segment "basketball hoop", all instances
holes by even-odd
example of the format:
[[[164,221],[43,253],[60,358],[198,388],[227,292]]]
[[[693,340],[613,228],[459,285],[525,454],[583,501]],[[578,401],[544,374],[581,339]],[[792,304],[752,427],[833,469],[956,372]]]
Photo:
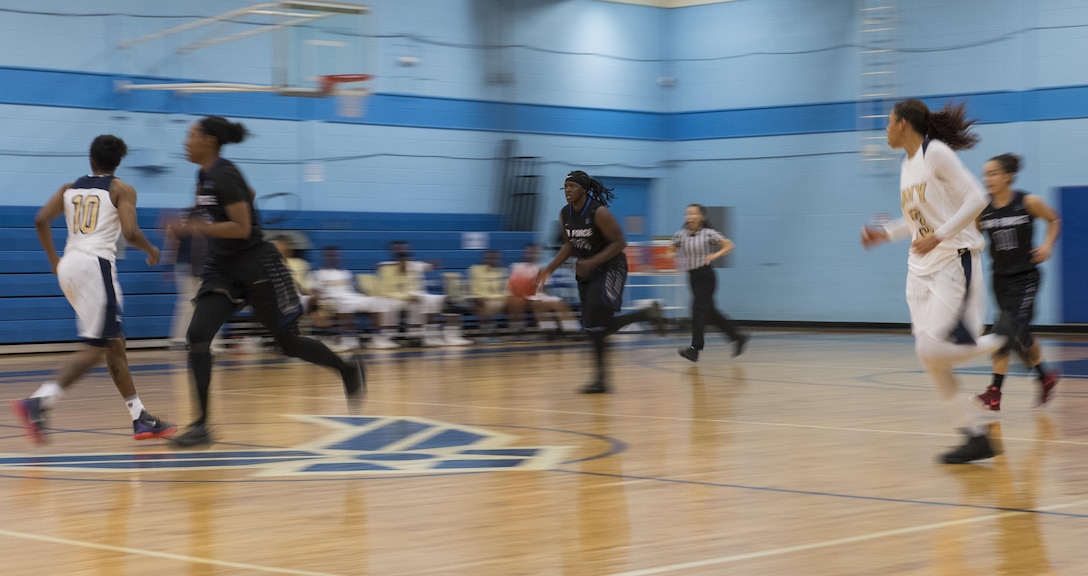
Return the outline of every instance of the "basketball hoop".
[[[317,77],[317,84],[321,89],[321,93],[330,96],[339,89],[341,84],[351,84],[355,82],[366,82],[375,76],[368,74],[325,74],[327,75]]]
[[[335,95],[337,99],[337,114],[342,117],[357,118],[363,116],[363,98],[369,93],[365,88],[355,89],[343,89],[340,85],[365,82],[370,80],[374,77],[369,74],[335,74],[318,76],[318,87],[322,95],[327,96]]]

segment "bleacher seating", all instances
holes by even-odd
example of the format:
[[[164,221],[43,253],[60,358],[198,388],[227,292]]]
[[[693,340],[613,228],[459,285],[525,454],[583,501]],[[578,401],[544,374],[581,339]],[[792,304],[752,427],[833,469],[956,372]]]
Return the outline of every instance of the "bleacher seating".
[[[266,237],[273,237],[278,230],[302,232],[314,247],[303,254],[315,269],[320,267],[320,248],[329,244],[341,249],[342,266],[356,273],[372,273],[379,263],[389,259],[388,242],[395,240],[409,241],[415,259],[435,263],[442,271],[461,272],[480,261],[482,248],[464,247],[465,233],[474,233],[468,240],[478,241],[481,233],[486,233],[486,248],[500,250],[505,264],[517,261],[525,243],[533,241],[534,233],[502,231],[501,216],[489,214],[447,214],[348,212],[295,212],[266,211],[261,213],[262,220],[277,223],[266,226]],[[62,295],[37,238],[33,222],[38,207],[26,206],[0,209],[0,344],[66,342],[76,340],[74,314]],[[175,286],[162,267],[152,268],[146,265],[143,253],[130,247],[119,253],[118,275],[124,295],[125,335],[130,339],[160,339],[168,336],[175,300]],[[140,207],[138,211],[139,222],[149,239],[158,246],[162,247],[162,210]],[[62,250],[66,233],[59,220],[53,223],[53,234],[58,250]]]

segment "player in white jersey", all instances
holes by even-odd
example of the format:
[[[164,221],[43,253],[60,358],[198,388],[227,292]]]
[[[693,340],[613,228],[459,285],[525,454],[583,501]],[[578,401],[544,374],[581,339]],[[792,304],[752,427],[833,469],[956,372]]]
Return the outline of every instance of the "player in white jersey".
[[[963,445],[941,456],[945,464],[963,463],[992,457],[997,453],[986,434],[987,429],[969,395],[960,393],[954,365],[983,354],[992,354],[1004,348],[1022,346],[1019,337],[1008,337],[1016,332],[1014,320],[1002,316],[995,325],[995,334],[982,335],[985,298],[980,254],[985,242],[973,222],[989,202],[984,189],[953,151],[972,147],[979,138],[968,130],[973,121],[966,121],[963,105],[949,105],[933,113],[920,100],[907,100],[897,103],[888,117],[887,136],[889,146],[906,150],[901,169],[901,194],[902,218],[880,226],[863,227],[861,241],[866,248],[888,241],[911,238],[906,294],[918,358],[937,385],[943,399],[949,403],[968,439]]]
[[[156,265],[160,252],[146,238],[138,226],[135,208],[137,194],[131,186],[115,178],[113,173],[127,152],[125,143],[113,135],[101,135],[94,140],[90,149],[91,174],[61,187],[39,211],[34,219],[37,233],[65,296],[76,312],[78,333],[83,342],[82,348],[67,359],[56,375],[55,381],[46,382],[29,398],[12,402],[12,408],[20,419],[28,436],[37,444],[43,443],[44,413],[55,405],[62,393],[105,356],[109,372],[132,417],[135,440],[165,437],[176,428],[146,412],[137,393],[129,370],[124,337],[121,331],[122,297],[116,274],[116,245],[121,234],[132,245],[148,254],[147,264]],[[64,214],[68,231],[63,257],[58,257],[52,238],[51,221]]]

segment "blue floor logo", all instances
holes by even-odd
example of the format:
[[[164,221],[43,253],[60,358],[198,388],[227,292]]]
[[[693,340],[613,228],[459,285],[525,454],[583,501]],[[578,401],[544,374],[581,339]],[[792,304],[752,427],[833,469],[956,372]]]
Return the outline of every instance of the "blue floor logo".
[[[408,417],[292,416],[292,418],[333,428],[333,432],[313,442],[285,449],[216,450],[184,452],[76,454],[40,456],[0,457],[0,469],[117,472],[166,470],[251,469],[254,476],[416,474],[549,469],[560,463],[568,448],[559,446],[512,447],[516,438],[499,432],[473,427]]]

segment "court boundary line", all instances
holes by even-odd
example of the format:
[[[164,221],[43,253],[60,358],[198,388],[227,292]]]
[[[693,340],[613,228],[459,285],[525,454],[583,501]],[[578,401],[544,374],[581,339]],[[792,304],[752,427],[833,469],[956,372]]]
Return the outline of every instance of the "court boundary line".
[[[706,559],[614,573],[609,576],[648,576],[756,559],[766,558],[799,552],[867,541],[888,537],[940,529],[960,525],[988,522],[1005,517],[1056,510],[1088,504],[1088,499],[1075,501],[1038,508],[1034,511],[1011,511],[964,519],[954,520],[883,531],[787,547]]]
[[[632,482],[638,481],[672,483],[721,488],[726,488],[802,496],[828,497],[886,503],[918,505],[1021,513],[1063,517],[1075,519],[1088,519],[1088,514],[1080,514],[1059,512],[1042,507],[1030,509],[935,501],[888,497],[786,488],[691,480],[680,478],[668,478],[570,470],[555,468],[549,471],[603,477]],[[1083,501],[1088,503],[1088,499]]]
[[[17,532],[0,529],[0,536],[30,540],[41,542],[88,548],[106,551],[199,564],[203,564],[271,573],[286,574],[297,576],[342,576],[338,574],[280,568],[198,557],[126,547],[122,547],[77,540],[42,535],[25,532]]]

